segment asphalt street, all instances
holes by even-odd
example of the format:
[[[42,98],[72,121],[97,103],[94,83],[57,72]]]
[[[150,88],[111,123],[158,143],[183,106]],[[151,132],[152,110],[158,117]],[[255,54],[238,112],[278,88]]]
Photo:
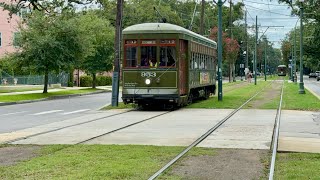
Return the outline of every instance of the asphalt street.
[[[71,97],[66,99],[62,99],[45,101],[23,104],[4,106],[0,106],[0,133],[5,133],[27,128],[37,126],[54,122],[61,121],[72,118],[82,116],[89,113],[94,113],[94,111],[99,109],[106,105],[111,103],[111,92],[96,94],[91,95]]]
[[[316,81],[316,79],[314,78],[308,78],[308,76],[304,76],[304,82],[305,86],[311,90],[316,94],[319,96],[320,96],[320,81]]]

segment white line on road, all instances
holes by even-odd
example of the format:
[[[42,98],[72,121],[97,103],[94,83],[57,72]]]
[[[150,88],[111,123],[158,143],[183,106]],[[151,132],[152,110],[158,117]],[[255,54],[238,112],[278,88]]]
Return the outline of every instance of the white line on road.
[[[5,116],[17,114],[24,113],[28,111],[19,111],[21,112],[16,112],[4,114],[0,115],[1,116]]]
[[[38,113],[32,114],[33,115],[40,115],[52,113],[63,111],[64,110],[52,110],[50,111],[46,111]]]
[[[79,110],[69,112],[63,113],[61,114],[64,115],[65,115],[77,113],[91,110],[89,109],[83,109]]]

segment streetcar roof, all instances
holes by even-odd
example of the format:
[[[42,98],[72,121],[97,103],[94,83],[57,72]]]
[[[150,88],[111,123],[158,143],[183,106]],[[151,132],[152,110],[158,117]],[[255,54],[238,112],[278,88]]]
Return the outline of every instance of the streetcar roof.
[[[143,24],[139,24],[133,25],[128,27],[123,30],[123,34],[135,34],[154,33],[179,33],[191,36],[199,39],[211,44],[214,44],[215,49],[217,45],[217,43],[216,42],[210,39],[193,32],[184,28],[173,24],[165,23],[141,23]]]

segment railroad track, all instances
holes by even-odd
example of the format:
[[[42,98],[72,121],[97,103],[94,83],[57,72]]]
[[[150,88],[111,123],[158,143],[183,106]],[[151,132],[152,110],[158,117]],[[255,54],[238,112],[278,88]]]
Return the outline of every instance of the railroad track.
[[[266,86],[260,90],[260,91],[255,94],[244,103],[221,120],[205,133],[202,135],[192,143],[174,158],[159,170],[151,176],[148,180],[152,180],[156,178],[169,168],[176,162],[181,158],[190,150],[201,142],[205,139],[213,132],[216,130],[229,119],[247,104],[258,95],[267,87],[271,85],[274,82],[272,82]],[[283,86],[282,84],[281,93],[281,97],[276,117],[276,125],[274,129],[273,144],[276,144],[276,145],[273,145],[273,152],[271,166],[273,166],[273,169],[270,169],[270,173],[269,177],[272,176],[273,178],[274,167],[277,145],[277,141],[279,132],[279,127],[281,112],[282,97],[283,91]],[[269,180],[271,180],[270,177]],[[284,85],[284,80],[283,83]]]
[[[61,127],[53,129],[46,131],[41,132],[26,136],[3,142],[2,144],[8,144],[16,142],[22,140],[26,140],[26,139],[42,135],[58,131],[69,128],[82,125],[91,123],[109,118],[120,115],[129,113],[135,111],[139,110],[137,108],[132,110],[131,110],[115,114],[105,116],[82,122],[74,124]],[[85,140],[81,141],[75,144],[81,144],[97,138],[105,135],[110,134],[129,127],[151,120],[155,118],[169,113],[173,111],[171,109],[170,111],[166,111],[160,114],[155,115],[141,120],[133,123],[131,123],[121,127],[93,137],[91,137]]]

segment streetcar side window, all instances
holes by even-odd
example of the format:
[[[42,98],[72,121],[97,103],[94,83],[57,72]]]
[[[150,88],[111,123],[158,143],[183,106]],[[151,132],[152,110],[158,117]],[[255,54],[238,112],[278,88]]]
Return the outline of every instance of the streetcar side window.
[[[138,61],[137,54],[137,44],[138,46],[137,40],[125,40],[125,63],[124,61],[125,67],[137,67],[137,59]]]

